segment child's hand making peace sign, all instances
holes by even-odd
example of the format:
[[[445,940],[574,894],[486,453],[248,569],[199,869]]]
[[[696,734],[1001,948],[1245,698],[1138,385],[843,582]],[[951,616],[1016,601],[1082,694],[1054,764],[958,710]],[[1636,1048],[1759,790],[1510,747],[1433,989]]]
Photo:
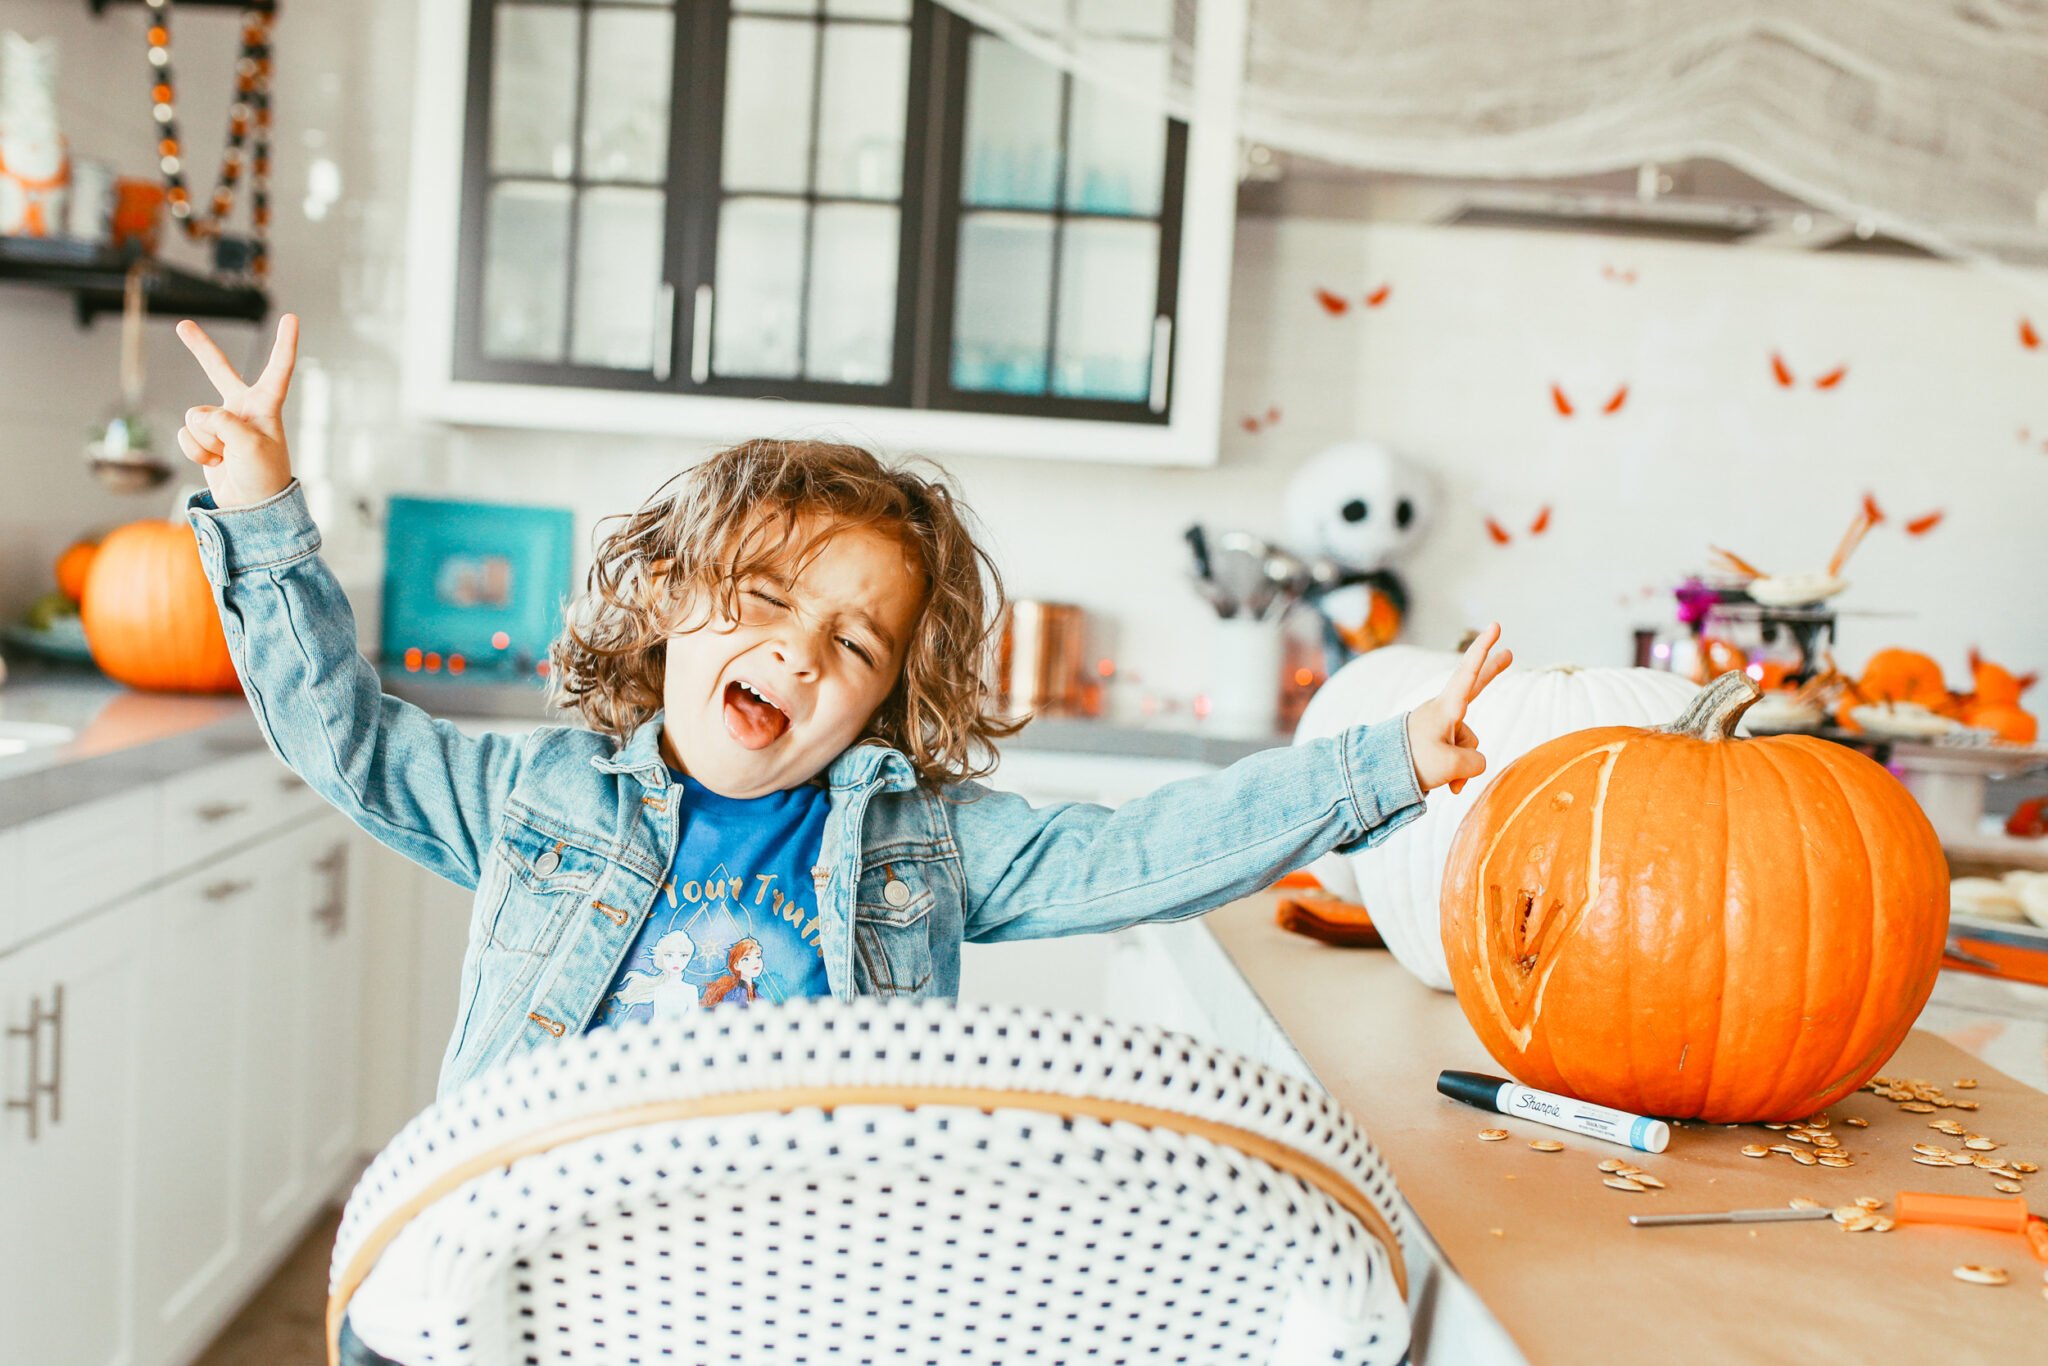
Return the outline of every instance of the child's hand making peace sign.
[[[218,507],[229,508],[264,502],[287,489],[293,480],[281,414],[295,362],[299,320],[289,313],[280,319],[273,349],[265,370],[254,383],[244,383],[222,351],[195,321],[180,321],[176,332],[201,365],[223,400],[220,405],[201,405],[188,409],[176,439],[185,455],[201,466]]]
[[[1485,771],[1487,762],[1478,749],[1478,739],[1464,720],[1467,707],[1512,661],[1512,652],[1504,648],[1488,658],[1500,636],[1499,624],[1493,622],[1472,641],[1440,694],[1410,711],[1407,720],[1410,748],[1418,783],[1424,793],[1447,783],[1455,795],[1465,783]]]

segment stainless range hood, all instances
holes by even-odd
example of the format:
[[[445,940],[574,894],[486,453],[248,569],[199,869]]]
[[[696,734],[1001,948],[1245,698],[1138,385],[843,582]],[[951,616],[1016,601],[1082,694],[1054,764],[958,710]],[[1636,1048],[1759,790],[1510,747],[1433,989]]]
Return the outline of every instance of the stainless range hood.
[[[1848,251],[1927,256],[1920,247],[1882,235],[1871,226],[1813,207],[1723,163],[1702,159],[1599,174],[1540,180],[1454,179],[1367,172],[1255,146],[1246,149],[1239,210],[1250,215],[1295,216],[1454,226],[1486,226],[1655,238],[1805,251]]]

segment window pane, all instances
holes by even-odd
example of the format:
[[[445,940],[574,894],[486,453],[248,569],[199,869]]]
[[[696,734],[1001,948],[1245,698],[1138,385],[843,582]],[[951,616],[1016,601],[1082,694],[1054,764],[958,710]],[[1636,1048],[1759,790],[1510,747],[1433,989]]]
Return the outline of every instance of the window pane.
[[[1076,79],[1072,86],[1064,201],[1067,208],[1081,212],[1157,216],[1160,212],[1166,152],[1167,118],[1157,105],[1149,107],[1091,79]],[[1150,44],[1093,44],[1103,69],[1129,72],[1134,81],[1147,74],[1164,86],[1168,54],[1163,47]]]
[[[579,204],[575,316],[571,359],[579,363],[635,370],[651,370],[654,347],[654,313],[662,271],[664,196],[661,191],[599,188],[585,191]]]
[[[673,16],[669,12],[593,9],[590,14],[582,175],[595,180],[661,181],[666,176],[672,79]]]
[[[1060,176],[1060,116],[1062,75],[1052,66],[1001,40],[977,34],[970,49],[967,100],[964,199],[975,206],[1053,208]]]
[[[571,8],[501,3],[495,15],[496,28],[493,58],[490,168],[494,173],[536,175],[564,179],[574,175],[573,139],[578,41],[577,12]]]
[[[1153,223],[1071,220],[1064,224],[1060,268],[1058,336],[1053,374],[1053,392],[1062,396],[1144,401],[1149,395],[1153,331],[1158,293],[1159,228]]]
[[[811,114],[816,28],[813,24],[783,20],[735,18],[730,25],[722,165],[722,184],[732,190],[803,192],[809,185]]]
[[[1052,276],[1054,219],[1034,216],[983,213],[963,217],[957,275],[952,380],[956,390],[1041,394],[1045,390]]]
[[[493,187],[487,208],[483,295],[482,352],[490,358],[559,362],[563,354],[571,190],[567,186],[509,183]]]
[[[716,290],[713,324],[713,370],[727,377],[794,378],[799,372],[799,341],[801,329],[805,204],[777,200],[732,199],[722,206],[717,247]]]
[[[893,200],[900,197],[906,108],[909,85],[909,31],[904,27],[862,24],[830,24],[824,36],[824,65],[816,189],[822,194]]]
[[[826,0],[825,11],[830,16],[887,20],[909,20],[911,13],[910,0]]]
[[[899,211],[893,207],[854,205],[819,205],[814,214],[805,374],[811,380],[882,385],[891,378],[899,243]]]

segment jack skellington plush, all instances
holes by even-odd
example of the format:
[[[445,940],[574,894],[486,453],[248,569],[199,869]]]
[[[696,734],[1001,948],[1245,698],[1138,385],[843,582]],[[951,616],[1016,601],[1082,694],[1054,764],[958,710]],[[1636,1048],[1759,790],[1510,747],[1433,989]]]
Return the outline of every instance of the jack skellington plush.
[[[1334,444],[1308,459],[1291,478],[1284,493],[1290,544],[1311,563],[1315,584],[1306,597],[1323,617],[1325,651],[1331,673],[1348,659],[1393,641],[1399,630],[1408,602],[1406,588],[1392,567],[1426,531],[1433,508],[1433,491],[1426,475],[1377,442],[1358,440]]]

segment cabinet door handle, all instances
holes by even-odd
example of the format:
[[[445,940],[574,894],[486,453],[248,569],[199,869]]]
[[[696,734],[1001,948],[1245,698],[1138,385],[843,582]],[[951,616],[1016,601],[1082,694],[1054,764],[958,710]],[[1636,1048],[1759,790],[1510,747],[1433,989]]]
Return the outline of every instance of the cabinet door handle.
[[[28,1052],[28,1077],[24,1097],[7,1097],[5,1104],[6,1111],[22,1110],[27,1116],[27,1137],[30,1142],[38,1142],[40,1125],[40,1098],[47,1095],[51,1100],[50,1119],[53,1124],[61,1121],[61,1105],[63,988],[61,984],[55,987],[51,1010],[44,1012],[40,996],[31,997],[28,1024],[20,1026],[7,1026],[7,1038],[20,1038],[26,1041]],[[40,1038],[43,1024],[52,1025],[51,1074],[47,1080],[42,1076]]]
[[[278,787],[281,792],[290,793],[297,791],[303,786],[303,781],[294,774],[288,773],[278,778]]]
[[[201,891],[202,898],[210,902],[220,902],[228,900],[250,889],[253,883],[247,880],[228,879],[208,886]]]
[[[709,381],[711,365],[712,320],[715,297],[713,285],[700,283],[695,290],[693,313],[693,331],[690,356],[690,370],[692,382],[700,385]]]
[[[313,917],[321,926],[328,938],[336,937],[344,932],[346,925],[347,881],[347,850],[344,844],[338,843],[312,865],[328,878],[328,896],[326,901],[313,912]]]
[[[664,280],[658,287],[654,316],[655,336],[655,351],[653,375],[656,380],[664,383],[671,379],[674,342],[676,292],[673,284]]]
[[[1152,412],[1161,413],[1165,411],[1168,400],[1171,348],[1175,320],[1162,314],[1155,317],[1153,332],[1152,362],[1148,406]]]
[[[247,808],[245,803],[210,803],[198,807],[195,813],[202,822],[212,824],[238,814]]]

